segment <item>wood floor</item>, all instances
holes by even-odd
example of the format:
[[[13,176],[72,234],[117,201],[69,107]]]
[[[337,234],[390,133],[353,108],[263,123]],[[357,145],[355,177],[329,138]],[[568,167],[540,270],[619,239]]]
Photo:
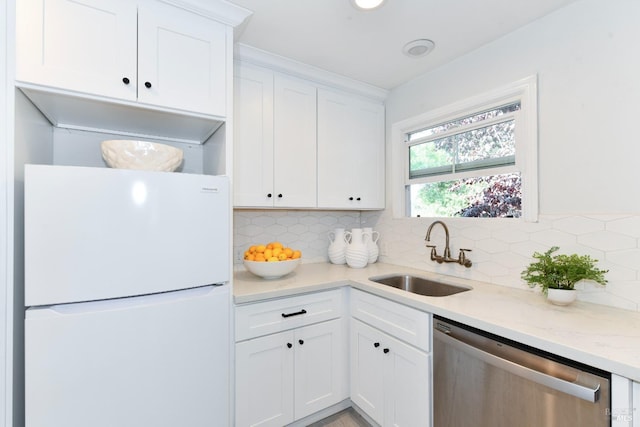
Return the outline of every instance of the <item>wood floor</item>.
[[[348,408],[340,412],[310,425],[309,427],[372,427],[352,408]]]

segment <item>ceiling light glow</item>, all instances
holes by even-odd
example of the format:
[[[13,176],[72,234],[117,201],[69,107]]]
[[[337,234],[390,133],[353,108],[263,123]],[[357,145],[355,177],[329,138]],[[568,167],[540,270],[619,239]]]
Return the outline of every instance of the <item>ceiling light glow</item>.
[[[352,0],[352,4],[357,8],[363,10],[371,10],[376,8],[382,5],[385,0]]]

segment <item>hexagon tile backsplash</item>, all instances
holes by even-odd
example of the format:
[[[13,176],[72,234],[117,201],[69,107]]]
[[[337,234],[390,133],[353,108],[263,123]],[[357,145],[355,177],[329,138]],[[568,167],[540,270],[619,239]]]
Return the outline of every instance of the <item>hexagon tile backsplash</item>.
[[[434,218],[410,218],[394,219],[387,212],[238,210],[234,212],[234,245],[235,263],[241,266],[241,255],[250,244],[278,240],[303,252],[303,262],[328,262],[329,232],[336,228],[372,227],[379,232],[380,261],[453,276],[488,282],[505,286],[529,289],[520,278],[520,273],[532,260],[533,251],[543,252],[552,246],[559,246],[562,253],[587,254],[598,260],[598,266],[609,270],[607,287],[594,284],[579,284],[581,300],[640,312],[640,215],[540,216],[538,223],[528,223],[518,219],[499,220],[467,218],[443,219],[450,231],[450,244],[452,256],[456,257],[460,248],[471,249],[467,256],[474,262],[470,269],[456,264],[438,264],[431,261],[424,241],[427,228],[433,222]],[[431,236],[432,243],[437,245],[438,252],[442,253],[445,241],[443,227],[435,227]]]
[[[314,211],[280,210],[276,211],[236,210],[234,214],[234,263],[241,264],[243,253],[250,245],[278,241],[291,248],[301,250],[303,254],[302,261],[306,263],[319,262],[328,262],[327,250],[329,243],[329,232],[337,228],[344,228],[349,229],[360,226],[360,212],[344,211]]]

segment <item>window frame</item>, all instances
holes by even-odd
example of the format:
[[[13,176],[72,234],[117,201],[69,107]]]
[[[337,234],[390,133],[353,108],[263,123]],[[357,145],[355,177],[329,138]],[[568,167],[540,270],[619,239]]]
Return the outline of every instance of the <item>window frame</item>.
[[[538,167],[537,100],[537,76],[533,75],[504,86],[443,107],[437,108],[393,124],[391,132],[393,170],[391,179],[392,209],[394,218],[408,218],[408,209],[410,201],[408,197],[409,169],[409,159],[407,139],[410,133],[436,125],[469,116],[475,113],[500,107],[513,102],[520,102],[520,111],[515,117],[516,122],[515,131],[516,144],[515,165],[498,167],[494,169],[485,169],[486,174],[496,174],[508,172],[520,172],[522,181],[522,214],[520,218],[527,222],[538,222],[538,182],[537,171]],[[478,176],[478,170],[472,170],[420,178],[420,182],[436,182],[446,180]],[[410,183],[417,184],[419,180],[413,179]]]

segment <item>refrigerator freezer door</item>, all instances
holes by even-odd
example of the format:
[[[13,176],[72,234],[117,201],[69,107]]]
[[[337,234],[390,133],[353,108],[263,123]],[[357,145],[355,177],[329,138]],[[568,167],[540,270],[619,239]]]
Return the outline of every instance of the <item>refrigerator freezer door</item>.
[[[25,325],[25,347],[26,427],[49,427],[54,426],[77,427],[171,427],[182,426],[197,427],[228,426],[230,418],[229,333],[230,298],[228,286],[211,286],[150,296],[89,303],[72,304],[27,310]]]
[[[61,166],[27,165],[25,171],[25,306],[31,306],[86,301],[156,293],[229,281],[230,269],[230,200],[228,179],[224,177],[188,174]]]

